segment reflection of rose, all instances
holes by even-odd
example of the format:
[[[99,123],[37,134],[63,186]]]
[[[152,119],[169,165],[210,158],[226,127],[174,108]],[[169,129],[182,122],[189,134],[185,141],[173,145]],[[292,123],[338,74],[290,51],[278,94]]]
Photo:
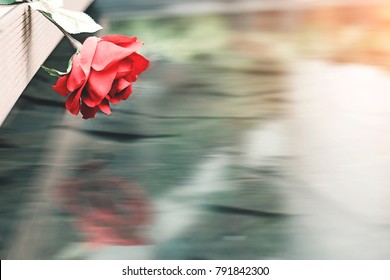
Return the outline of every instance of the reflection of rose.
[[[136,81],[138,75],[147,69],[149,65],[149,61],[135,51],[141,49],[142,43],[138,41],[136,37],[129,37],[121,35],[109,35],[101,38],[93,37],[87,38],[83,44],[80,52],[75,55],[72,60],[72,68],[69,74],[61,76],[53,88],[63,96],[68,96],[66,103],[66,107],[71,113],[77,115],[80,111],[84,118],[93,118],[99,109],[106,114],[111,114],[109,103],[115,104],[127,99],[132,92],[132,83]]]
[[[74,216],[76,226],[83,234],[89,244],[94,246],[107,244],[116,245],[138,245],[147,243],[147,238],[145,238],[143,233],[151,221],[151,207],[144,192],[136,184],[127,182],[116,177],[110,177],[97,180],[70,180],[60,186],[60,193],[64,208]]]

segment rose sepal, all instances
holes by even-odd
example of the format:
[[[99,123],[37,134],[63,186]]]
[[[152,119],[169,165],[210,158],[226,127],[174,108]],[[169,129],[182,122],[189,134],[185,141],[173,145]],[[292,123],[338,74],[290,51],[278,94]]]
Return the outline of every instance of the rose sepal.
[[[61,76],[69,74],[72,68],[73,59],[74,55],[78,53],[81,50],[77,50],[77,52],[69,59],[67,68],[65,72],[61,71],[58,70],[53,68],[49,68],[43,65],[40,67],[44,70],[50,75],[56,77],[61,77]]]

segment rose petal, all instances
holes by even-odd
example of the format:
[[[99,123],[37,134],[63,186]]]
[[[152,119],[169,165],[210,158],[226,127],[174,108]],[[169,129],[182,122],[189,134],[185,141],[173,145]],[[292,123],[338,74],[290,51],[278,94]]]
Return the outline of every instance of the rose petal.
[[[90,107],[94,107],[100,104],[104,97],[108,95],[109,92],[112,87],[115,78],[116,72],[116,68],[115,66],[99,72],[92,70],[89,77],[87,85],[88,93],[83,98],[84,102]]]
[[[129,99],[127,98],[131,95],[132,91],[132,84],[130,84],[130,86],[126,88],[126,89],[123,93],[121,97],[123,101],[124,100]]]
[[[121,78],[128,74],[129,72],[133,71],[134,67],[134,64],[132,59],[129,58],[131,57],[127,57],[119,62],[117,71],[116,78]]]
[[[83,102],[82,102],[80,111],[83,116],[84,119],[94,118],[98,110],[98,108],[97,106],[92,108],[88,106]]]
[[[67,82],[67,86],[68,90],[72,92],[74,91],[82,85],[86,80],[86,76],[81,66],[80,62],[81,58],[80,54],[78,54],[73,57],[72,64],[72,68]]]
[[[59,77],[55,85],[51,87],[53,88],[53,89],[63,96],[67,96],[70,92],[67,88],[68,75],[64,75],[64,76]]]
[[[108,115],[112,114],[111,113],[111,111],[108,100],[106,99],[104,99],[99,106],[100,110],[104,113]]]
[[[87,38],[84,42],[80,52],[80,64],[86,76],[87,77],[88,77],[94,56],[97,46],[98,42],[98,38],[94,36],[92,36]]]
[[[80,109],[80,100],[81,94],[84,88],[84,86],[82,86],[77,92],[73,92],[68,98],[65,105],[68,111],[75,115],[76,115],[79,113]]]
[[[133,60],[134,64],[134,74],[137,75],[141,73],[146,70],[149,66],[149,62],[146,58],[141,55],[137,53],[134,53],[130,55],[130,58]]]
[[[130,85],[132,84],[125,79],[123,78],[120,79],[118,79],[117,92],[121,92],[122,91]]]
[[[138,77],[139,76],[132,74],[134,73],[130,73],[125,76],[124,77],[126,80],[132,83],[132,82],[136,82]]]
[[[130,37],[122,35],[114,34],[112,35],[110,35],[101,37],[102,40],[104,41],[111,42],[119,46],[123,47],[127,47],[131,45],[133,43],[137,41],[137,37]]]
[[[96,70],[96,71],[100,71],[107,68],[128,56],[138,50],[142,46],[142,42],[136,42],[132,43],[129,47],[125,48],[118,46],[110,42],[100,41],[97,46],[97,48],[93,60],[92,64],[92,68]]]
[[[121,92],[117,94],[113,97],[109,99],[112,104],[116,104],[123,100],[126,100],[131,95],[132,91],[132,85],[130,84],[126,89]]]
[[[114,97],[115,95],[118,91],[118,80],[115,80],[109,93],[106,97],[106,98],[109,97]]]

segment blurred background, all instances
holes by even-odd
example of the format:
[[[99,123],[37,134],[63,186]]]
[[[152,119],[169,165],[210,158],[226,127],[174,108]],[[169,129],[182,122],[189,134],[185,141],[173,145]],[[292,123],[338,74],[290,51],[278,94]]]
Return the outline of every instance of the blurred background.
[[[65,112],[63,98],[50,88],[55,81],[41,70],[37,73],[0,129],[0,257],[4,259],[384,259],[390,258],[390,55],[390,2],[349,0],[340,1],[302,0],[143,0],[96,0],[87,12],[105,28],[99,35],[118,33],[137,37],[146,44],[140,52],[151,61],[151,66],[134,85],[134,92],[128,100],[112,107],[113,115],[98,114],[95,119],[85,120]],[[46,66],[62,69],[73,51],[66,41],[62,41],[46,62]]]

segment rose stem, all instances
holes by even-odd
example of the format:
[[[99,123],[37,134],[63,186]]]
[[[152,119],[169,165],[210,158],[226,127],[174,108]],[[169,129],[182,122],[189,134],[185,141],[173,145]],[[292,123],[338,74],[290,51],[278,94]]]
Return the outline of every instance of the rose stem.
[[[74,38],[67,32],[58,24],[49,16],[45,13],[40,11],[42,15],[43,15],[51,22],[59,28],[60,30],[69,41],[72,46],[77,50],[79,50],[80,49],[82,45],[79,41]]]

